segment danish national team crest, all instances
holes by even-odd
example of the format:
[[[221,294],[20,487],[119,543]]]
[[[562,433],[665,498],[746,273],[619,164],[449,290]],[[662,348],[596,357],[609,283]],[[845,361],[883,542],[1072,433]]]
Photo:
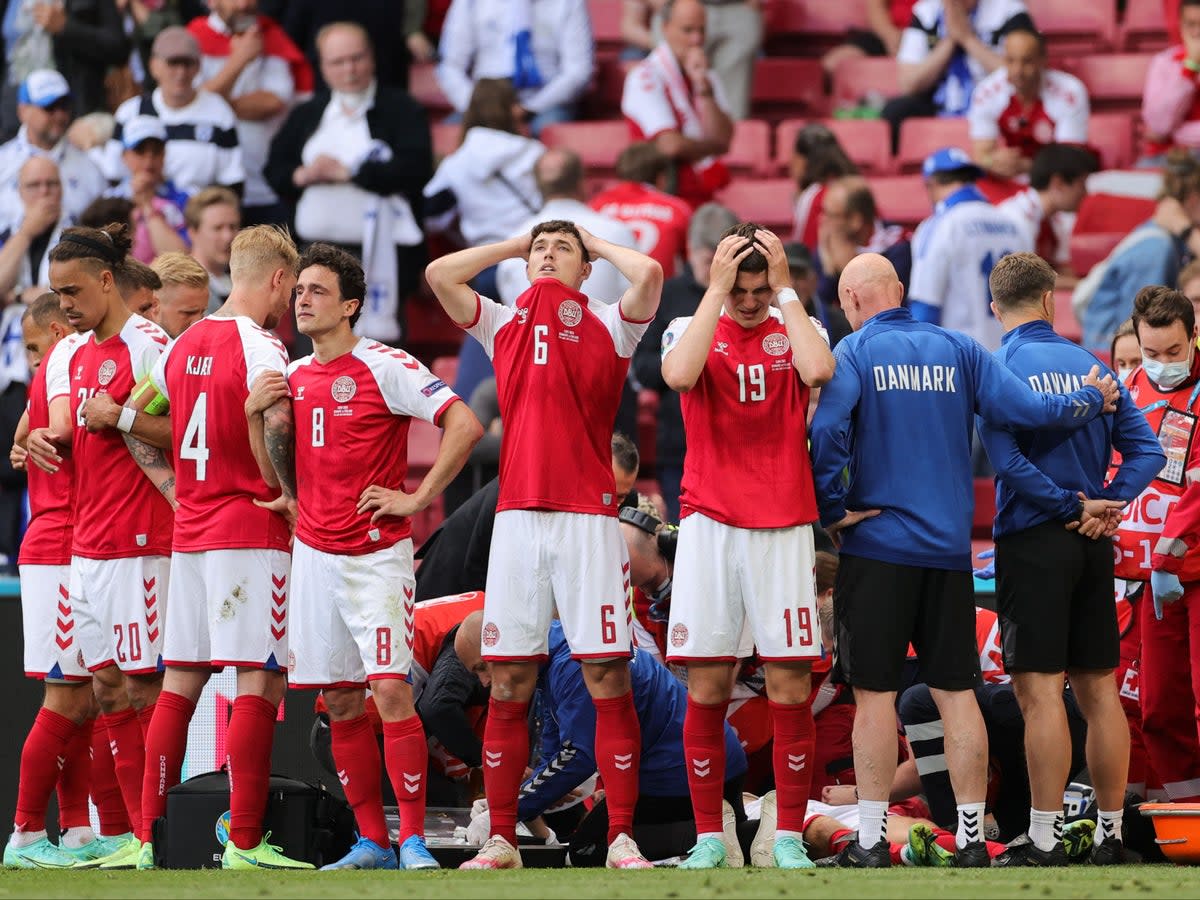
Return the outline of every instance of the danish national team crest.
[[[484,625],[482,632],[482,642],[485,647],[494,647],[498,643],[500,635],[498,627],[493,622],[489,622]]]
[[[790,342],[788,338],[785,334],[775,333],[766,335],[763,339],[762,346],[763,351],[772,356],[781,356],[787,353],[790,348]]]
[[[341,376],[334,381],[331,387],[331,394],[334,400],[339,403],[347,403],[355,396],[357,389],[356,381],[349,376]]]
[[[676,648],[680,648],[687,642],[689,633],[686,625],[682,623],[678,623],[672,627],[670,638],[671,645]]]
[[[115,361],[111,359],[106,359],[100,365],[98,371],[98,382],[100,386],[106,386],[111,382],[117,371],[117,365]]]
[[[583,315],[582,308],[578,302],[569,299],[562,302],[558,308],[558,316],[560,320],[566,327],[571,328],[575,327],[582,321]]]

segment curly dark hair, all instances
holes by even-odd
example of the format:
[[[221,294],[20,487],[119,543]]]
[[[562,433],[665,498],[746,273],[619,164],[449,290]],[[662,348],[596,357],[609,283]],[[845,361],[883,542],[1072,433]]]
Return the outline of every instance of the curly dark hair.
[[[310,266],[322,266],[337,275],[339,291],[343,300],[358,300],[358,306],[350,317],[349,322],[352,328],[361,316],[366,295],[365,273],[360,262],[353,254],[331,244],[318,242],[309,246],[300,257],[298,272]]]

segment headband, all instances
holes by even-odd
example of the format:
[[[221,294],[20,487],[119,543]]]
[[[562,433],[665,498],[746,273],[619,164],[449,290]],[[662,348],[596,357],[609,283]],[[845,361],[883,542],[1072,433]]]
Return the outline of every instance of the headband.
[[[71,242],[91,249],[104,261],[114,265],[119,265],[123,260],[123,256],[119,256],[117,248],[111,244],[107,245],[88,236],[70,233],[66,233],[61,236],[61,242]]]

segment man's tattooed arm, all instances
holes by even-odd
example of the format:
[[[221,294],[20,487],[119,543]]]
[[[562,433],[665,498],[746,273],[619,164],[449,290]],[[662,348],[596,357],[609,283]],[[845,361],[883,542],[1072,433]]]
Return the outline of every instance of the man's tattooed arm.
[[[263,434],[267,452],[283,493],[290,498],[297,497],[294,452],[294,424],[291,399],[282,399],[275,403],[263,413]]]
[[[150,445],[128,434],[124,434],[123,438],[132,457],[142,471],[151,482],[163,495],[174,509],[176,507],[175,492],[175,475],[164,450]]]

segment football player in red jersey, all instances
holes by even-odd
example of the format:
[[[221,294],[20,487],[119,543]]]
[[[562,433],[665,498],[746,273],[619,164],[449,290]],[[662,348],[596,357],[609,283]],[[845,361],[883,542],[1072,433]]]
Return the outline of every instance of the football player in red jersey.
[[[765,664],[767,691],[773,718],[777,821],[773,853],[761,852],[755,864],[811,869],[801,838],[815,750],[810,693],[811,662],[822,654],[818,619],[812,522],[818,518],[805,427],[810,391],[831,379],[835,363],[821,325],[808,316],[793,289],[783,245],[777,236],[749,222],[729,229],[715,251],[708,288],[694,316],[672,321],[663,339],[663,378],[680,393],[688,444],[681,493],[681,520],[672,599],[668,661],[688,664],[688,708],[683,740],[699,839],[684,868],[723,867],[727,855],[722,838],[721,794],[724,778],[723,727],[736,663],[755,651]]]
[[[617,520],[617,501],[611,461],[611,431],[630,359],[661,298],[662,268],[654,259],[595,237],[568,221],[538,223],[528,235],[443,256],[426,267],[427,279],[450,318],[478,339],[494,362],[505,437],[501,449],[499,498],[488,571],[482,644],[493,677],[484,748],[484,780],[494,834],[465,868],[516,868],[522,864],[516,845],[517,793],[529,754],[526,718],[540,660],[547,659],[550,620],[556,607],[573,654],[582,661],[585,681],[597,709],[597,763],[606,787],[610,810],[608,867],[645,869],[649,865],[631,836],[641,744],[628,667],[632,613],[627,596],[628,564]],[[467,283],[483,270],[508,258],[525,258],[531,286],[509,307],[479,296]],[[609,304],[578,292],[595,257],[612,263],[632,284],[618,302]]]
[[[473,413],[444,382],[406,352],[354,334],[353,328],[361,314],[367,285],[361,263],[344,250],[318,242],[304,253],[296,293],[297,327],[313,341],[314,353],[292,364],[286,382],[274,373],[261,379],[253,405],[291,394],[296,423],[295,449],[298,515],[294,549],[289,680],[294,687],[322,688],[331,722],[332,751],[340,779],[359,824],[360,838],[346,855],[325,869],[426,869],[439,867],[424,843],[425,785],[428,757],[425,731],[415,711],[411,681],[414,641],[414,575],[410,517],[428,507],[460,470],[484,431]],[[408,435],[413,416],[434,423],[444,430],[437,458],[413,494],[404,492]],[[383,726],[384,758],[400,811],[400,845],[398,862],[386,827],[380,787],[381,763],[373,728],[365,712],[363,686],[370,686]]]

